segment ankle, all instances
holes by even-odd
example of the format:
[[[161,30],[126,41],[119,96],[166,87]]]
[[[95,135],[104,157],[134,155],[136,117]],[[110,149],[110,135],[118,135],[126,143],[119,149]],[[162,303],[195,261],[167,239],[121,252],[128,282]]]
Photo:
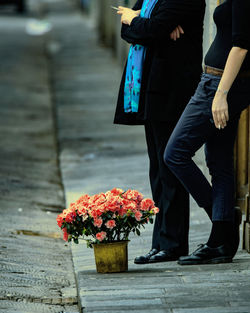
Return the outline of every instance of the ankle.
[[[223,221],[214,221],[213,224],[210,236],[208,241],[207,244],[209,247],[214,248],[227,244],[231,245],[233,241],[233,234],[234,224],[233,222]]]

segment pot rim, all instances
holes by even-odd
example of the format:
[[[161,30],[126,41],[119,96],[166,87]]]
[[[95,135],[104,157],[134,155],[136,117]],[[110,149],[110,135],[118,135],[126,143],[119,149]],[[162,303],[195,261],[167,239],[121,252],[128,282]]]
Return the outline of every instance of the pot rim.
[[[119,241],[116,241],[107,243],[103,242],[99,243],[95,243],[91,244],[94,246],[105,245],[111,245],[120,244],[124,244],[130,242],[130,240],[123,240]]]

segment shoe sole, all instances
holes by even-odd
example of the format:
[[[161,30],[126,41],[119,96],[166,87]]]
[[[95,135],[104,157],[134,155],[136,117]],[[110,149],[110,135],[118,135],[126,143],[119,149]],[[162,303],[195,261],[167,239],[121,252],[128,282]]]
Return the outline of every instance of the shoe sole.
[[[149,260],[149,263],[157,263],[166,262],[177,261],[178,259],[178,257],[169,259],[157,260]]]
[[[181,265],[198,265],[213,264],[228,263],[232,263],[232,258],[230,257],[224,258],[226,257],[218,257],[220,258],[209,259],[211,260],[195,261],[180,261],[179,259],[178,264]]]
[[[134,261],[134,264],[141,265],[150,263],[148,261],[146,262],[138,262]]]

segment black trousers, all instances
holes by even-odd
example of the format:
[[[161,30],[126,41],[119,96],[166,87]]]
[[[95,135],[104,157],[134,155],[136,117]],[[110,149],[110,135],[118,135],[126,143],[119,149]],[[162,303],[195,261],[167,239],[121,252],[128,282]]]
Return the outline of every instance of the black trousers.
[[[241,111],[248,107],[250,103],[250,78],[237,78],[234,83],[228,95],[229,115],[229,121],[224,129],[218,130],[214,124],[212,114],[212,105],[214,96],[220,82],[220,77],[207,74],[203,74],[197,89],[184,111],[179,121],[168,142],[165,153],[165,162],[172,171],[190,193],[200,207],[212,207],[212,221],[233,221],[235,216],[234,209],[235,204],[234,193],[234,162],[233,158],[234,148],[234,144],[237,133],[238,123],[240,117]],[[212,185],[211,185],[192,159],[196,151],[205,143],[206,162],[210,172],[212,180]]]
[[[188,253],[189,212],[189,197],[188,193],[176,177],[172,173],[165,164],[163,157],[165,148],[176,123],[153,121],[148,121],[145,126],[145,130],[148,152],[150,163],[150,170],[149,175],[153,199],[156,205],[160,210],[156,217],[154,226],[152,242],[152,247],[161,250],[172,250],[178,254],[184,255]]]

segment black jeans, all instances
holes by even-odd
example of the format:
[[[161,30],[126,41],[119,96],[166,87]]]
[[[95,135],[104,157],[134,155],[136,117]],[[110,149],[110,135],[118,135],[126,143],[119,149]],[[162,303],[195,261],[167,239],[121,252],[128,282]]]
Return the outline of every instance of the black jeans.
[[[176,253],[182,255],[186,255],[188,251],[189,214],[189,194],[178,180],[165,164],[163,158],[164,151],[169,138],[177,122],[172,123],[153,121],[148,121],[145,126],[146,139],[150,164],[150,181],[153,198],[157,207],[159,207],[160,211],[156,216],[153,233],[152,244],[152,248],[155,248],[159,250],[172,250]]]
[[[234,217],[233,209],[234,207],[234,174],[233,153],[239,118],[242,110],[246,108],[250,103],[250,78],[244,79],[238,78],[233,85],[228,96],[229,110],[229,121],[227,125],[223,130],[219,130],[215,127],[212,116],[211,108],[213,99],[219,83],[220,77],[207,74],[203,74],[195,94],[191,99],[176,126],[167,145],[164,155],[165,162],[171,170],[178,178],[200,206],[205,207],[212,206],[212,221],[233,221]],[[212,186],[208,181],[192,159],[195,153],[205,142],[206,162],[212,178]]]

